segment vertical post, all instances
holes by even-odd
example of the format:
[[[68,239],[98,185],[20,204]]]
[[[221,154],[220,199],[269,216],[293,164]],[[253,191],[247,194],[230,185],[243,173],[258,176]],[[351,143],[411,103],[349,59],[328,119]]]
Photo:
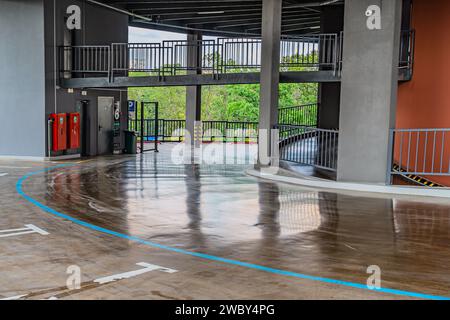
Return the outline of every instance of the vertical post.
[[[278,148],[278,141],[273,141],[273,136],[271,132],[278,123],[279,74],[281,25],[282,15],[282,1],[278,0],[263,0],[262,27],[262,46],[261,69],[260,92],[259,138],[258,146],[259,150],[258,155],[258,167],[270,166],[272,163],[272,158],[276,153],[274,148]]]
[[[52,154],[51,149],[52,151],[52,147],[53,129],[53,124],[54,126],[53,120],[49,118],[47,121],[47,157],[50,158],[51,158]]]
[[[155,138],[155,142],[154,149],[155,147],[155,152],[159,152],[158,148],[159,130],[159,102],[155,102]]]
[[[109,51],[107,55],[108,63],[108,68],[109,82],[114,82],[114,70],[112,65],[113,61],[114,51],[115,48],[113,43],[107,50],[108,51]]]
[[[186,131],[190,134],[191,140],[191,144],[198,147],[199,145],[198,137],[196,137],[196,127],[198,127],[201,120],[201,85],[196,86],[190,86],[186,87]],[[201,74],[202,50],[201,42],[202,38],[201,34],[197,33],[193,33],[187,35],[187,60],[188,74]]]
[[[134,121],[135,122],[134,127],[134,131],[137,132],[138,130],[138,101],[134,101],[134,106],[135,110]]]
[[[141,105],[141,113],[140,134],[140,143],[141,153],[144,153],[144,110],[145,104],[142,100]]]
[[[392,177],[394,154],[394,142],[395,134],[394,130],[391,129],[389,132],[388,152],[388,164],[386,174],[386,184],[390,185],[391,183],[392,185]]]
[[[344,30],[344,45],[343,68],[341,84],[340,125],[337,180],[342,181],[348,181],[383,184],[387,183],[385,174],[388,170],[389,132],[395,125],[395,118],[398,83],[398,70],[402,0],[345,0]]]

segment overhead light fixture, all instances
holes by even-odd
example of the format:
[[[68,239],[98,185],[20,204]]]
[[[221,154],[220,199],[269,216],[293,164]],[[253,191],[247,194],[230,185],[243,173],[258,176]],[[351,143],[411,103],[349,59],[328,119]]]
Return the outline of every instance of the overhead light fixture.
[[[222,14],[226,12],[224,11],[211,11],[207,12],[199,12],[196,14],[201,15],[216,14]]]
[[[330,5],[342,1],[340,0],[329,0],[327,1],[322,1],[307,3],[290,5],[286,7],[288,8],[293,8],[312,7],[317,7]]]
[[[73,88],[69,88],[68,91],[68,93],[72,94],[73,92],[74,94],[74,89]]]
[[[312,30],[319,29],[320,29],[320,26],[314,26],[309,28]]]

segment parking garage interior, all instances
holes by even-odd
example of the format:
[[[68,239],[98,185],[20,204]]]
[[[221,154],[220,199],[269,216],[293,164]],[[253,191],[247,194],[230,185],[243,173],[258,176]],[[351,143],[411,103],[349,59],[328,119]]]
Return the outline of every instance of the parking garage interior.
[[[206,1],[44,0],[14,1],[0,0],[0,77],[1,109],[6,116],[0,119],[0,258],[0,299],[9,300],[312,300],[349,300],[449,299],[450,181],[450,150],[446,112],[446,27],[450,7],[439,0],[339,0],[335,1],[287,0]],[[202,92],[206,86],[247,85],[259,85],[259,121],[221,121],[202,118]],[[169,107],[155,100],[131,100],[129,88],[186,87],[184,119],[162,119],[159,112]],[[280,84],[317,84],[317,101],[311,105],[280,107]],[[129,27],[176,34],[179,38],[135,43],[129,41]],[[432,41],[431,34],[443,41]]]

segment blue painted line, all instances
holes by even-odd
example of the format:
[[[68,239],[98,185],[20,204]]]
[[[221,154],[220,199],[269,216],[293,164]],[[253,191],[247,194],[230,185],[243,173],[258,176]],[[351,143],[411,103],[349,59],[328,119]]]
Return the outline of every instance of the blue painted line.
[[[75,164],[64,164],[29,173],[19,179],[16,184],[16,191],[26,200],[44,211],[92,230],[149,246],[155,248],[209,260],[266,272],[274,274],[321,282],[331,284],[384,293],[408,297],[433,300],[450,300],[450,297],[439,296],[407,291],[385,288],[375,289],[371,289],[366,285],[363,284],[303,274],[284,270],[272,268],[254,264],[201,253],[193,252],[186,250],[172,247],[148,241],[132,236],[124,234],[100,227],[72,217],[66,214],[57,211],[43,204],[26,194],[23,190],[23,185],[26,180],[32,176],[47,172],[55,169],[67,167],[76,166]]]

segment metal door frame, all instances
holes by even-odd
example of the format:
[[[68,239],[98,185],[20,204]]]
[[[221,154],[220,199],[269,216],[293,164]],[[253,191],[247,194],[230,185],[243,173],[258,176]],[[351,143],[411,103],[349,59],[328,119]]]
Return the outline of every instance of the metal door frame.
[[[99,151],[99,146],[100,146],[99,142],[100,126],[100,110],[99,99],[103,98],[104,99],[112,99],[111,110],[111,131],[113,128],[113,122],[112,124],[113,118],[114,104],[116,99],[112,96],[98,96],[97,99],[97,111],[96,132],[96,139],[97,143],[96,150],[97,155],[102,155]],[[111,142],[110,149],[111,155],[113,152],[113,138],[111,135]]]
[[[158,117],[159,109],[159,102],[153,101],[142,101],[141,103],[140,118],[141,121],[140,126],[140,147],[141,153],[153,151],[157,153],[159,152],[158,148],[159,138],[159,115]],[[145,150],[144,147],[144,133],[145,107],[149,105],[153,105],[154,107],[154,115],[155,127],[154,144],[154,148]],[[136,114],[136,121],[137,119],[137,112]]]

